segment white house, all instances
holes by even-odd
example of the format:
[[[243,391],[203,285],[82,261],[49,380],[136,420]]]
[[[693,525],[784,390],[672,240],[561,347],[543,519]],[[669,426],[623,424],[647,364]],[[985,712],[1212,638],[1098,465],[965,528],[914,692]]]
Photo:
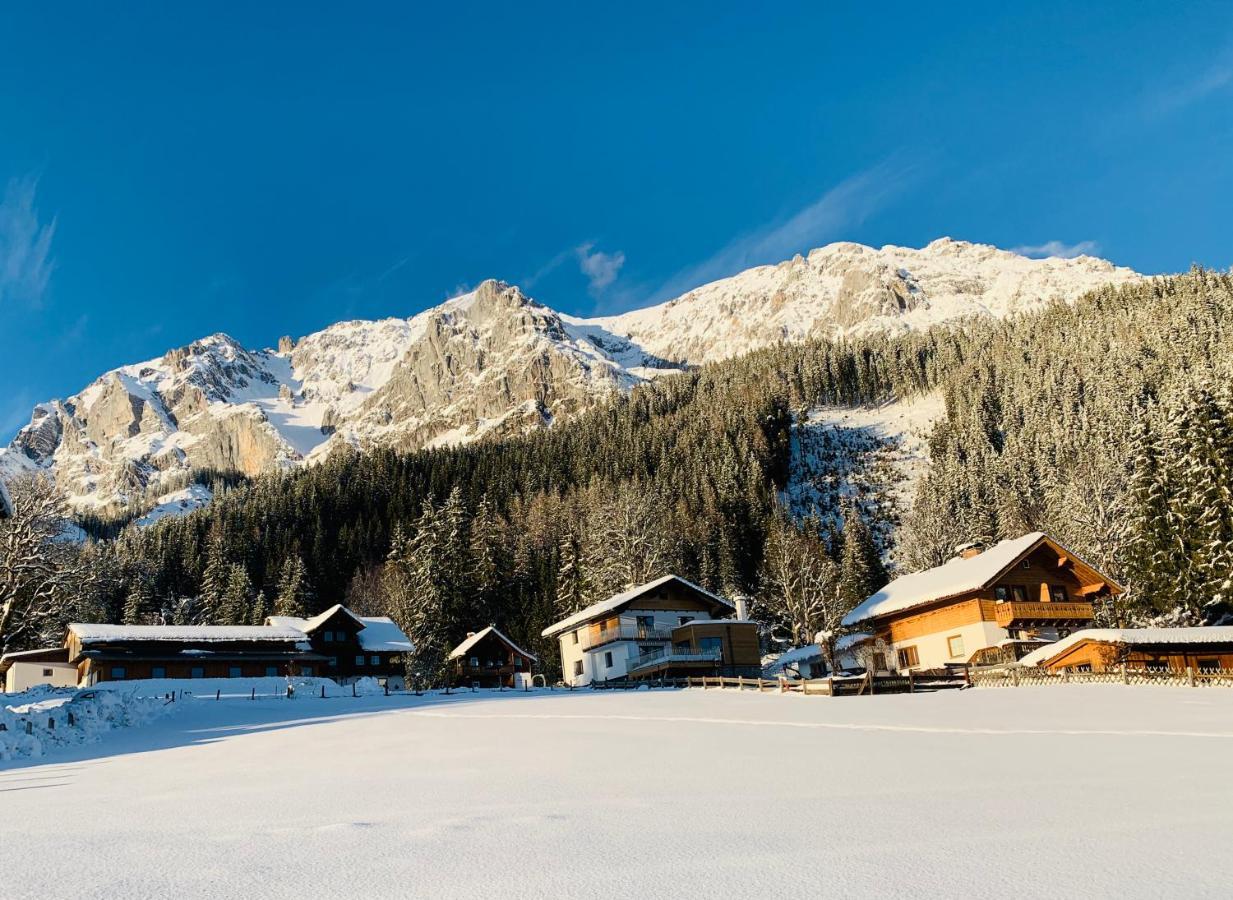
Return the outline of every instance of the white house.
[[[624,678],[644,660],[660,658],[673,648],[673,630],[695,620],[727,620],[736,612],[736,607],[727,600],[675,575],[666,576],[622,592],[588,607],[544,629],[543,636],[559,638],[563,681],[574,686],[586,685],[592,682]]]
[[[9,693],[21,692],[38,685],[73,687],[77,685],[77,666],[69,662],[68,650],[62,647],[12,652],[0,656],[0,679],[2,679],[4,692]]]

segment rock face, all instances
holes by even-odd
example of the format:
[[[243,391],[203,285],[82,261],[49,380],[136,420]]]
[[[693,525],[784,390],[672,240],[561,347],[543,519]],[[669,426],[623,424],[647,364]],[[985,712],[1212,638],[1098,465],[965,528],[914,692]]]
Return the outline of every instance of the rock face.
[[[996,248],[942,239],[920,250],[839,243],[700,287],[664,304],[615,317],[583,319],[562,315],[524,296],[518,288],[494,281],[409,319],[342,322],[300,339],[280,338],[277,350],[251,351],[219,333],[145,362],[108,372],[73,398],[37,405],[29,423],[0,455],[0,480],[27,471],[51,471],[79,509],[97,511],[193,508],[179,496],[192,470],[211,469],[257,474],[321,460],[337,447],[385,445],[408,449],[514,434],[560,422],[600,400],[658,374],[809,336],[918,328],[968,315],[1004,315],[1056,299],[1070,300],[1095,287],[1139,279],[1137,273],[1091,258],[1031,260]]]

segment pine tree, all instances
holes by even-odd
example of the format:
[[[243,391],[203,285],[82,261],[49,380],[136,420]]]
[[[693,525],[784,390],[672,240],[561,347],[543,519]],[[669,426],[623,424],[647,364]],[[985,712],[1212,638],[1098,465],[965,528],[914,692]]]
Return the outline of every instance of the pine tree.
[[[249,620],[249,624],[256,626],[263,625],[269,614],[268,605],[264,591],[259,591],[253,601]]]
[[[252,584],[246,569],[242,565],[234,564],[230,567],[227,585],[224,591],[219,609],[219,624],[239,625],[248,622],[250,611],[249,607],[252,594]]]
[[[877,547],[863,515],[856,504],[849,501],[844,506],[843,516],[845,525],[842,534],[842,553],[840,563],[839,592],[848,609],[853,608],[886,584],[888,579]]]
[[[313,601],[313,594],[303,561],[297,554],[287,558],[283,565],[278,585],[278,593],[275,603],[275,614],[280,616],[299,617],[307,617]]]

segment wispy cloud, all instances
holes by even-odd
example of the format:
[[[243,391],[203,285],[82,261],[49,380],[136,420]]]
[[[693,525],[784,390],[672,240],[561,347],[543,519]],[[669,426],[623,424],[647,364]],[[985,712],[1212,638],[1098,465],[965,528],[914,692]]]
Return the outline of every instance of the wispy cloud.
[[[56,226],[54,217],[49,223],[41,223],[35,204],[37,179],[31,176],[9,180],[0,203],[0,303],[18,303],[38,308],[43,305],[55,266],[51,254],[51,245]]]
[[[1055,257],[1069,259],[1084,255],[1094,255],[1099,253],[1100,246],[1096,241],[1086,240],[1070,244],[1057,240],[1052,240],[1036,245],[1024,245],[1011,248],[1012,252],[1032,258],[1042,258]]]
[[[920,163],[908,162],[896,156],[846,178],[793,214],[769,223],[732,241],[711,257],[677,273],[653,293],[652,300],[667,299],[702,284],[737,273],[752,266],[777,262],[827,241],[836,239],[885,206],[908,188],[921,168]]]
[[[1157,87],[1145,96],[1142,103],[1141,112],[1149,118],[1156,118],[1180,111],[1233,88],[1233,44],[1227,44],[1221,52],[1201,69],[1194,71],[1187,77]]]
[[[599,295],[614,282],[625,262],[625,254],[621,251],[611,253],[595,250],[593,243],[585,243],[574,250],[581,272],[587,277],[589,290],[594,295]]]

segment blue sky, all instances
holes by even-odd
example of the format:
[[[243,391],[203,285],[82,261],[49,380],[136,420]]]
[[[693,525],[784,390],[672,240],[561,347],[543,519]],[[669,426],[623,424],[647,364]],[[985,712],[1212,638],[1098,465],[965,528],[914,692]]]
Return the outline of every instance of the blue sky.
[[[185,4],[9,4],[0,11],[0,433],[7,441],[37,401],[73,393],[109,367],[151,357],[217,330],[257,347],[346,318],[410,315],[490,276],[513,281],[555,308],[578,313],[615,312],[663,298],[702,282],[835,240],[920,245],[943,235],[1012,247],[1083,248],[1148,273],[1233,264],[1233,8],[1228,4],[875,4],[658,4],[583,10],[580,4]]]

